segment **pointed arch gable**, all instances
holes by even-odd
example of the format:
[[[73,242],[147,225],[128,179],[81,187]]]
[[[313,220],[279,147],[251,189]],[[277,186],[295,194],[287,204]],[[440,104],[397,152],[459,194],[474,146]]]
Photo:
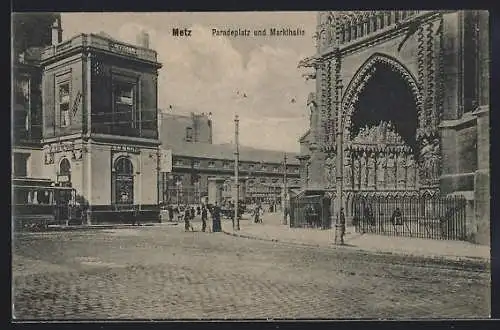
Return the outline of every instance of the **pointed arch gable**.
[[[399,73],[407,83],[414,97],[416,104],[418,115],[420,117],[422,106],[422,94],[416,78],[400,61],[393,57],[382,53],[375,53],[368,58],[361,66],[350,81],[342,98],[342,115],[344,119],[344,132],[348,132],[351,124],[351,117],[354,111],[354,107],[360,95],[371,76],[375,73],[377,64],[382,63],[386,65],[394,71]]]

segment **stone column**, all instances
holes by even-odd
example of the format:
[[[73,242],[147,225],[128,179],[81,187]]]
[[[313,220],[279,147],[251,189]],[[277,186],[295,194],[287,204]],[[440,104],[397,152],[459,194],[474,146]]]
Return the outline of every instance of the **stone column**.
[[[490,170],[489,147],[490,143],[489,134],[489,78],[490,74],[489,69],[490,60],[489,43],[489,15],[488,11],[479,11],[479,55],[480,92],[479,99],[480,107],[475,113],[477,116],[477,152],[478,168],[475,173],[474,182],[475,215],[477,224],[477,234],[476,243],[490,245]]]
[[[321,188],[325,187],[324,177],[325,153],[316,148],[311,148],[312,153],[309,171],[309,178],[310,176],[309,185],[310,187]]]

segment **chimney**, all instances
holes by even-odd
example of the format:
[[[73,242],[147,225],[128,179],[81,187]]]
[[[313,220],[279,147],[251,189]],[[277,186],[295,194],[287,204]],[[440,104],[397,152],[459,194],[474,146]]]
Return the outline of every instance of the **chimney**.
[[[147,32],[143,31],[142,31],[138,34],[137,39],[137,43],[140,47],[149,49],[149,35]]]
[[[56,45],[62,42],[62,35],[61,18],[59,17],[57,17],[54,22],[52,26],[52,45]]]

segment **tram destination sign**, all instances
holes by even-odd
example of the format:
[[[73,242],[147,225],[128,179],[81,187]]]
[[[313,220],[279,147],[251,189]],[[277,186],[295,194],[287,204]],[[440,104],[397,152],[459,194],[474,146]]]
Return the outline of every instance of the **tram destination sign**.
[[[136,153],[140,153],[140,151],[138,147],[123,145],[113,145],[110,149],[114,152],[123,152]]]

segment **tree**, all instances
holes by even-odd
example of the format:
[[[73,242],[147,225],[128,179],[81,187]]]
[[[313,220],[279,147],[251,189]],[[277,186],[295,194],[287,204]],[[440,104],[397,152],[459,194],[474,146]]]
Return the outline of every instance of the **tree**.
[[[52,27],[54,22],[59,19],[60,21],[60,14],[56,13],[15,13],[12,17],[12,30],[14,54],[16,57],[31,47],[44,47],[51,44],[52,36]]]

